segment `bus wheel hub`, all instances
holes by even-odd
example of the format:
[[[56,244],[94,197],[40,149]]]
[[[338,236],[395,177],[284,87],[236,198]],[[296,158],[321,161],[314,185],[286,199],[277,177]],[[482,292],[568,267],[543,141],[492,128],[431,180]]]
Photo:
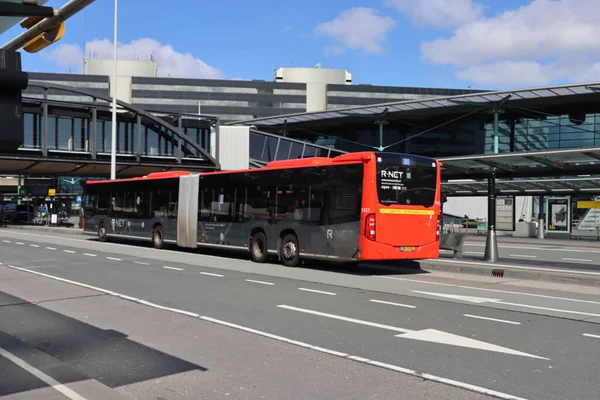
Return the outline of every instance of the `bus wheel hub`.
[[[288,242],[284,245],[283,250],[283,254],[285,258],[289,259],[294,257],[296,253],[296,247],[294,243],[292,242]]]

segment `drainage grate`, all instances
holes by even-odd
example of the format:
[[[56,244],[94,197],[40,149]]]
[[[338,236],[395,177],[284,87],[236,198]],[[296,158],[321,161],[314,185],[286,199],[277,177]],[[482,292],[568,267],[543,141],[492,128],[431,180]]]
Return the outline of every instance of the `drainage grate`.
[[[502,269],[493,269],[492,272],[492,276],[497,277],[503,277],[504,275],[504,270]]]

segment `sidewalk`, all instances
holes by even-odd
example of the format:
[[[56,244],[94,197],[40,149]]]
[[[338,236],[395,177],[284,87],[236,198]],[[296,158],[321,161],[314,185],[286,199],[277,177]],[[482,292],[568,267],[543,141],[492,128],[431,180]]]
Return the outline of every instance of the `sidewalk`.
[[[0,230],[4,229],[25,231],[40,234],[45,234],[50,235],[57,234],[78,235],[83,236],[82,229],[77,227],[69,227],[47,226],[26,225],[12,224],[0,224]]]
[[[543,239],[506,236],[497,236],[498,243],[529,245],[530,246],[555,246],[568,247],[591,248],[596,248],[600,249],[600,241],[589,239],[563,239],[547,238]],[[466,242],[486,242],[487,235],[467,235]]]

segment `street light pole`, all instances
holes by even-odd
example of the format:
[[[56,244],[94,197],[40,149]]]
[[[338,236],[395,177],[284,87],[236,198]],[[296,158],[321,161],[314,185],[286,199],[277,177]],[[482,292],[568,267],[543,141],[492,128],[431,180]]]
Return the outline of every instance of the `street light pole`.
[[[113,51],[113,68],[112,91],[112,121],[111,125],[112,129],[111,136],[111,180],[116,179],[116,152],[117,120],[116,111],[117,81],[117,27],[118,5],[118,0],[114,0],[114,28]]]

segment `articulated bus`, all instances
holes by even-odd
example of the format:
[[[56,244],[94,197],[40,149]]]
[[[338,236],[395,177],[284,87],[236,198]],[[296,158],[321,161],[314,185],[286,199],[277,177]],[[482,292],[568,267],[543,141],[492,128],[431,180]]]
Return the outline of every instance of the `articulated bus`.
[[[380,152],[360,152],[341,155],[334,158],[311,158],[275,161],[256,169],[202,173],[179,171],[152,173],[141,178],[88,181],[84,183],[83,233],[98,235],[101,241],[117,238],[151,241],[156,248],[164,248],[167,243],[186,248],[209,247],[245,251],[254,262],[264,262],[272,255],[286,266],[296,266],[305,258],[349,262],[435,258],[439,257],[439,240],[441,225],[441,163],[431,158],[404,154]]]

